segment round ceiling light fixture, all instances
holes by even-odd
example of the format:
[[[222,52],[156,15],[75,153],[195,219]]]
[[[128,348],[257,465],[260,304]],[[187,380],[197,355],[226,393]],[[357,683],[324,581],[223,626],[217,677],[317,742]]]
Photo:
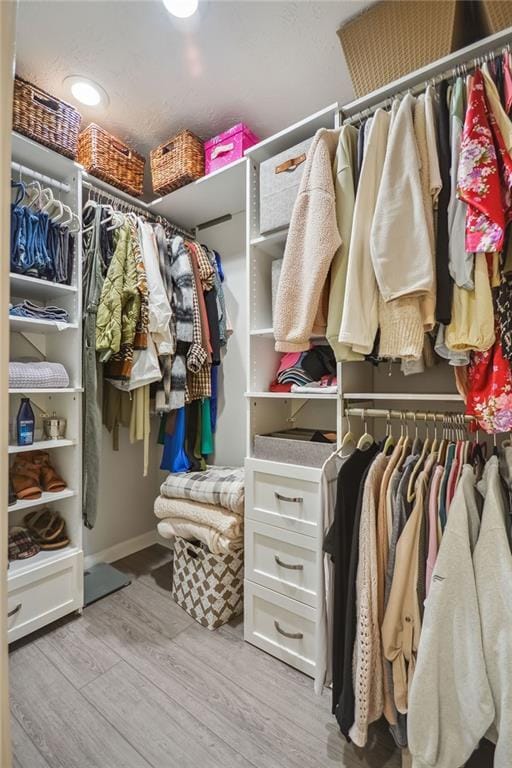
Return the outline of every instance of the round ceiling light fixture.
[[[65,77],[63,83],[70,91],[75,100],[84,105],[92,107],[99,106],[107,106],[110,101],[106,92],[99,84],[87,77],[76,75]]]
[[[199,0],[162,0],[165,7],[169,13],[179,18],[187,18],[193,16],[198,8]]]

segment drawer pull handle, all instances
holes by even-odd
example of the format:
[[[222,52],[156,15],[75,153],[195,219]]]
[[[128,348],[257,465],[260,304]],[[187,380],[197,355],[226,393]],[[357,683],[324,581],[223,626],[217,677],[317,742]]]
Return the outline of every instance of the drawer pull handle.
[[[303,633],[299,632],[294,633],[283,630],[280,626],[278,621],[274,619],[274,625],[276,630],[282,635],[288,638],[300,640],[304,637]]]
[[[280,558],[278,554],[275,554],[274,556],[276,564],[284,568],[292,570],[297,570],[297,571],[305,569],[303,564],[291,564],[283,562]]]
[[[19,612],[22,606],[22,603],[19,603],[18,605],[7,613],[8,618],[10,618],[15,615]]]
[[[299,503],[303,503],[303,497],[288,497],[281,494],[276,491],[274,492],[277,500],[287,502],[301,504]]]

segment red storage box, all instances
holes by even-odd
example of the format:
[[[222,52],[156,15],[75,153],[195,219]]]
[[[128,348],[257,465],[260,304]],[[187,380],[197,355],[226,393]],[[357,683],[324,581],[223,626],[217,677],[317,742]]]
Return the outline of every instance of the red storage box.
[[[258,143],[261,140],[243,123],[239,123],[228,130],[206,141],[204,146],[205,160],[205,175],[211,173],[243,157],[245,150]]]

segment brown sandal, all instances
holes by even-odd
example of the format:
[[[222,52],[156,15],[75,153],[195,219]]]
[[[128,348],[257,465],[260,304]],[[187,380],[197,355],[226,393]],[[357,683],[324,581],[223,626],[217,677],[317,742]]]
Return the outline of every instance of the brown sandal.
[[[40,484],[40,467],[34,462],[26,458],[27,454],[23,453],[16,458],[10,470],[10,477],[15,494],[18,499],[31,500],[36,499],[41,497],[42,490]]]
[[[40,466],[41,480],[41,484],[44,491],[55,493],[63,491],[67,488],[66,484],[51,465],[48,452],[44,451],[34,452],[34,460],[36,464]]]
[[[35,540],[42,550],[52,550],[59,549],[66,546],[70,543],[67,535],[65,522],[59,513],[46,508],[27,514],[24,518],[24,523],[30,531]]]

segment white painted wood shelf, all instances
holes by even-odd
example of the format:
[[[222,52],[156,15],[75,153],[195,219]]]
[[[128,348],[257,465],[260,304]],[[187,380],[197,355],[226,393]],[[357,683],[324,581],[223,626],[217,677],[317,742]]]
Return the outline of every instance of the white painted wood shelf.
[[[70,439],[56,439],[52,440],[46,440],[36,441],[30,445],[26,446],[12,445],[7,446],[9,454],[14,454],[22,452],[31,452],[41,450],[46,450],[77,446],[77,441]]]
[[[16,332],[40,334],[65,332],[65,331],[78,329],[78,324],[65,322],[13,316],[9,316],[9,324],[11,332]]]
[[[418,401],[458,402],[462,403],[462,397],[457,393],[418,393],[410,392],[406,393],[388,392],[361,392],[357,393],[343,392],[343,399],[348,400],[364,400],[371,401],[375,400]]]
[[[21,395],[30,394],[74,394],[83,392],[83,388],[79,387],[68,387],[64,388],[9,388],[9,394],[17,394]]]
[[[11,296],[21,297],[31,299],[41,299],[46,300],[69,295],[77,292],[77,286],[61,284],[38,278],[31,277],[11,272],[9,277],[10,279],[10,290]]]
[[[247,392],[245,397],[256,399],[277,399],[286,400],[290,399],[309,400],[335,400],[338,398],[338,394],[329,394],[303,393],[292,392],[288,393],[284,392]]]
[[[242,158],[216,171],[149,203],[148,208],[151,212],[163,216],[187,229],[192,229],[205,223],[222,217],[226,215],[234,215],[245,209],[246,159]]]
[[[15,560],[9,561],[8,580],[15,578],[15,577],[28,574],[44,566],[56,563],[67,558],[71,555],[78,554],[80,550],[71,544],[58,550],[42,550],[36,555],[30,558],[19,560]]]
[[[40,498],[28,500],[19,500],[13,505],[7,508],[10,514],[21,510],[27,510],[35,507],[42,506],[74,497],[77,495],[76,491],[67,487],[65,490],[56,493],[42,492]]]

